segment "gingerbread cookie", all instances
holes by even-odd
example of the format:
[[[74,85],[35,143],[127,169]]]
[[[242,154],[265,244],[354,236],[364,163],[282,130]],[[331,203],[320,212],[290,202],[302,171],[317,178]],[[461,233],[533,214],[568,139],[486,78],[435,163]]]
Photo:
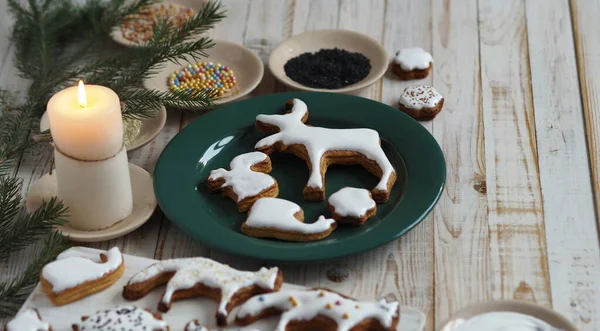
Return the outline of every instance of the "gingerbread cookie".
[[[132,277],[124,288],[123,297],[128,300],[138,300],[157,287],[166,284],[166,289],[158,305],[158,311],[168,312],[173,301],[196,296],[207,296],[219,301],[216,317],[218,325],[226,325],[228,315],[233,308],[255,295],[279,290],[283,282],[282,272],[277,268],[262,268],[257,272],[240,271],[206,258],[191,258],[173,259],[160,261],[139,272]]]
[[[213,330],[207,327],[202,325],[198,320],[193,320],[188,323],[185,327],[184,331],[225,331],[223,330]],[[235,329],[228,329],[228,331],[241,331],[243,330]],[[249,329],[245,331],[259,331],[261,330],[252,329]]]
[[[268,155],[261,152],[251,152],[236,156],[230,163],[230,170],[221,169],[212,170],[207,180],[210,190],[214,192],[221,191],[223,195],[237,202],[237,207],[240,212],[244,212],[248,210],[256,200],[262,197],[276,197],[279,193],[277,181],[271,176],[267,174],[271,172],[272,168],[271,161]]]
[[[64,252],[54,261],[46,265],[42,270],[40,277],[42,289],[48,296],[51,302],[56,305],[64,305],[101,291],[109,287],[117,281],[123,274],[125,267],[123,256],[117,247],[115,247],[100,255],[102,263],[97,263],[87,258],[76,256],[69,251]]]
[[[333,220],[334,218],[338,223],[357,225],[362,225],[368,219],[376,214],[377,207],[375,202],[372,198],[371,194],[369,190],[349,187],[344,187],[330,196],[328,200],[328,208],[332,215]]]
[[[72,329],[75,331],[135,331],[143,330],[148,331],[168,331],[170,326],[163,320],[159,314],[154,314],[146,310],[138,308],[134,306],[120,306],[112,309],[108,309],[96,312],[93,316],[82,316],[82,323],[73,324]]]
[[[255,145],[255,149],[269,154],[275,151],[287,152],[292,153],[306,161],[310,171],[310,176],[308,182],[303,191],[305,200],[320,201],[325,200],[325,183],[324,176],[328,166],[332,164],[359,164],[376,176],[380,177],[380,181],[372,191],[373,198],[378,202],[388,201],[391,189],[396,179],[396,172],[381,147],[379,134],[374,130],[362,128],[358,129],[334,129],[308,126],[304,124],[308,117],[307,105],[299,99],[293,99],[287,102],[288,113],[280,115],[258,115],[256,119],[256,125],[259,130],[266,132],[274,132],[274,134],[262,139]]]
[[[358,301],[341,295],[335,292],[325,289],[317,289],[313,290],[300,290],[284,291],[257,296],[252,298],[242,305],[237,314],[236,323],[240,325],[248,325],[262,318],[273,315],[282,314],[275,331],[316,329],[345,331],[374,330],[396,330],[400,315],[398,302],[374,301]]]
[[[266,238],[273,238],[290,241],[312,241],[322,239],[330,235],[332,231],[336,228],[336,223],[334,219],[327,219],[321,215],[315,223],[304,223],[304,214],[302,209],[296,204],[287,200],[275,198],[260,198],[251,208],[247,219],[242,225],[241,229],[243,233],[253,237]]]
[[[399,108],[407,114],[417,120],[424,121],[431,120],[442,110],[444,99],[441,94],[436,91],[433,87],[426,85],[414,85],[416,86],[407,87],[402,94],[399,101]]]
[[[427,52],[420,48],[405,48],[396,53],[392,65],[392,69],[397,76],[402,80],[421,79],[427,77],[433,65],[433,59],[430,53]]]
[[[51,326],[47,323],[42,321],[41,317],[36,309],[28,309],[19,314],[13,319],[8,322],[5,326],[4,331],[52,331]]]

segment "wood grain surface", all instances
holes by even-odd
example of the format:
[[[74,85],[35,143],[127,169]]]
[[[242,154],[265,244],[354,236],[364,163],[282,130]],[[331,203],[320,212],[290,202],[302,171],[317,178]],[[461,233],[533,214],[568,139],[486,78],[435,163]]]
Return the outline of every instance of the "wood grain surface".
[[[327,264],[283,265],[286,282],[310,286],[326,286],[353,296],[394,298],[427,312],[427,330],[435,330],[450,314],[470,304],[496,299],[515,299],[535,302],[557,310],[583,330],[600,330],[600,256],[598,222],[600,207],[600,80],[597,74],[600,70],[600,2],[589,0],[551,0],[547,1],[447,0],[416,1],[406,0],[226,0],[227,19],[210,32],[211,37],[243,44],[259,55],[266,64],[271,49],[289,37],[308,30],[334,28],[359,31],[381,42],[392,57],[402,47],[421,47],[431,52],[435,62],[430,76],[420,81],[401,82],[390,73],[359,95],[395,106],[403,89],[416,83],[431,84],[445,97],[444,109],[434,121],[421,123],[434,135],[445,153],[448,172],[446,187],[435,211],[407,235],[378,249]],[[204,256],[244,269],[257,269],[265,262],[243,259],[206,248],[183,233],[157,210],[151,219],[138,230],[122,238],[88,246],[99,248],[121,247],[126,253],[161,259],[177,257]],[[129,154],[130,161],[152,171],[163,148],[180,129],[200,116],[169,110],[167,126],[151,144]],[[27,86],[12,67],[12,50],[9,39],[11,21],[5,9],[6,3],[0,1],[0,87],[18,92]],[[22,194],[52,167],[52,150],[47,146],[25,154],[15,172],[23,181]],[[0,280],[20,273],[29,255],[40,247],[39,243],[16,255],[0,268]],[[287,91],[265,68],[265,76],[253,95]]]

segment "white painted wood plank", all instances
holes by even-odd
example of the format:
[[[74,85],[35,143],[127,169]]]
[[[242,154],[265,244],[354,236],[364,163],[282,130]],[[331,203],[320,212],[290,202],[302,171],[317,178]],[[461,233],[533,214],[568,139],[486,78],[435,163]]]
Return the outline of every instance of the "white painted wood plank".
[[[595,33],[590,29],[600,29],[597,14],[600,10],[600,3],[593,1],[572,1],[569,7],[568,1],[554,1],[557,9],[547,14],[553,19],[535,20],[540,16],[530,14],[535,8],[528,7],[528,26],[531,36],[534,31],[539,31],[541,36],[536,39],[530,37],[530,47],[533,51],[535,43],[539,42],[547,59],[532,62],[532,76],[535,96],[541,94],[541,100],[548,101],[535,109],[538,129],[538,143],[540,151],[540,168],[544,193],[550,274],[554,308],[566,314],[581,330],[600,330],[600,256],[598,244],[599,187],[598,179],[599,161],[600,119],[598,108],[600,81],[591,72],[600,68],[600,44]],[[579,63],[579,81],[582,90],[578,89],[577,62]],[[548,113],[540,119],[539,110],[544,110]],[[560,206],[570,206],[564,211]],[[568,14],[571,8],[572,20]],[[575,44],[575,51],[569,46]],[[594,208],[594,195],[595,191],[595,213]]]
[[[324,29],[335,29],[339,24],[339,16],[340,0],[302,0],[298,1],[295,1],[295,5],[293,25],[293,35],[295,35],[305,31]]]
[[[547,306],[551,305],[542,201],[537,160],[537,148],[535,138],[535,125],[529,73],[529,58],[524,3],[520,1],[479,0],[482,99],[485,145],[489,239],[489,276],[486,280],[491,288],[491,299],[517,299],[531,301]]]
[[[594,191],[595,199],[597,222],[598,229],[600,226],[600,107],[600,80],[596,74],[600,68],[600,42],[597,37],[597,32],[600,27],[600,20],[598,20],[598,14],[600,11],[600,1],[571,0],[571,10],[573,25],[578,68],[586,129],[587,142],[592,179],[592,186]]]
[[[395,282],[398,289],[396,294],[403,304],[416,307],[424,311],[427,315],[427,330],[433,330],[435,322],[434,291],[434,242],[433,233],[434,211],[418,226],[395,242],[372,252],[370,257],[379,261],[385,266],[379,279],[371,282]],[[391,58],[400,48],[419,47],[432,52],[432,10],[430,1],[390,0],[385,3],[383,25],[383,44]],[[423,80],[403,81],[398,80],[392,72],[388,71],[383,79],[380,101],[397,108],[399,96],[406,87],[416,84],[432,84],[432,74]],[[422,122],[424,126],[431,131],[432,122]],[[368,268],[378,267],[376,265]]]
[[[445,153],[447,172],[446,186],[435,213],[435,315],[438,324],[447,319],[449,315],[468,305],[490,299],[491,285],[489,281],[489,245],[487,217],[486,180],[482,111],[480,101],[481,93],[477,7],[477,0],[459,1],[435,0],[433,4],[433,34],[432,47],[434,56],[433,85],[444,97],[444,110],[433,120],[433,133]]]

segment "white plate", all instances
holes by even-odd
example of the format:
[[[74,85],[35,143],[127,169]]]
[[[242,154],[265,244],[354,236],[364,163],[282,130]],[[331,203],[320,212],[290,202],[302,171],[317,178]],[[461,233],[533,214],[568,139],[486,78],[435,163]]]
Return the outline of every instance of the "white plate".
[[[141,120],[141,127],[139,132],[136,136],[130,143],[126,144],[126,148],[128,152],[141,148],[153,140],[161,131],[165,125],[167,117],[167,113],[165,107],[161,106],[153,117],[145,118]],[[44,112],[40,120],[40,133],[49,129],[49,122],[47,112]]]
[[[208,58],[204,58],[198,59],[202,62],[208,62],[219,63],[232,69],[237,80],[237,84],[232,90],[221,97],[213,101],[217,106],[228,103],[243,97],[252,92],[261,81],[264,73],[264,66],[260,58],[253,52],[247,48],[231,42],[220,40],[214,40],[215,45],[206,51]],[[170,74],[175,71],[179,71],[182,67],[188,64],[181,62],[181,65],[169,62],[153,76],[144,80],[143,84],[147,88],[162,91],[169,91],[167,83],[167,79]],[[189,63],[196,63],[191,58]]]
[[[109,308],[119,305],[132,304],[122,298],[122,290],[127,281],[137,272],[156,262],[156,260],[128,255],[124,254],[126,267],[123,277],[108,289],[67,305],[58,307],[53,306],[38,284],[21,309],[37,308],[43,320],[50,323],[54,331],[71,331],[71,324],[78,321],[81,316],[92,314],[98,310]],[[171,310],[162,316],[170,325],[170,329],[174,331],[182,330],[189,321],[196,319],[208,326],[215,326],[215,313],[217,306],[215,301],[208,298],[198,297],[174,302]],[[401,307],[401,316],[397,331],[422,331],[426,320],[425,315],[417,309],[408,307]],[[140,308],[148,308],[155,311],[163,291],[156,289],[143,298],[133,303]],[[232,330],[245,330],[256,329],[264,331],[270,331],[274,329],[278,320],[278,317],[270,317],[259,321],[248,327],[240,328],[232,328]],[[98,261],[101,251],[83,247],[73,248],[82,255]],[[296,285],[284,283],[283,289],[303,288]],[[236,309],[230,315],[235,317]]]
[[[85,231],[72,228],[67,225],[56,227],[61,231],[63,235],[68,236],[70,240],[81,242],[95,242],[108,240],[123,236],[135,230],[145,223],[151,216],[156,208],[157,202],[154,194],[152,177],[147,171],[136,165],[130,163],[129,166],[133,197],[133,211],[129,216],[110,227],[102,230],[92,231]],[[28,211],[32,212],[38,208],[44,200],[48,200],[57,195],[56,172],[51,174],[47,174],[42,177],[33,184],[30,189],[27,196],[26,205]]]

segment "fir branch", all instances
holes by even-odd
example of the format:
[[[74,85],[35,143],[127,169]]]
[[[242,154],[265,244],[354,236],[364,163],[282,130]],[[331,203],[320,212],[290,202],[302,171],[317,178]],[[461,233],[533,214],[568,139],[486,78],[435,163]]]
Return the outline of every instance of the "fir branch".
[[[0,229],[4,229],[9,225],[8,223],[16,217],[20,209],[21,200],[20,191],[21,187],[19,179],[13,176],[0,176]]]
[[[59,233],[53,232],[45,241],[41,252],[37,256],[27,267],[21,275],[12,279],[0,282],[0,318],[12,316],[16,313],[33,288],[39,280],[39,275],[43,266],[50,262],[60,253],[69,247],[68,241]]]
[[[123,112],[124,117],[132,117],[136,118],[146,110],[155,110],[162,105],[169,107],[191,109],[207,108],[213,105],[206,100],[211,100],[215,95],[215,91],[198,91],[190,93],[185,91],[168,92],[146,89],[139,89],[135,90],[127,90],[120,93],[120,99],[125,105]]]
[[[23,151],[32,145],[29,139],[29,132],[35,120],[30,113],[21,109],[13,109],[7,106],[0,115],[0,175],[13,171],[17,162]]]
[[[35,211],[32,214],[24,213],[19,216],[12,222],[3,221],[3,223],[0,227],[0,261],[6,261],[10,254],[19,250],[31,244],[33,238],[41,237],[51,232],[54,226],[64,224],[67,213],[67,208],[59,201],[55,197],[45,202]]]

